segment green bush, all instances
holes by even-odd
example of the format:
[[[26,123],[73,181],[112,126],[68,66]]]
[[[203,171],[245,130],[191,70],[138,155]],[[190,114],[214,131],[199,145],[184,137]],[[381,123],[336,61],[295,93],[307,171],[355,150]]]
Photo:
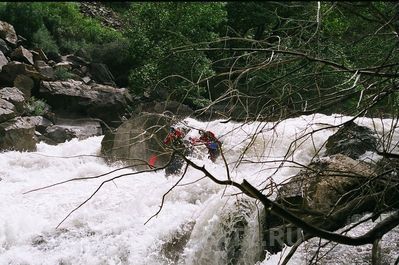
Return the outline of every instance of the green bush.
[[[32,43],[35,48],[40,48],[46,53],[53,52],[58,53],[59,51],[58,46],[55,41],[53,37],[47,29],[47,28],[43,26],[37,31],[33,34],[32,39]]]
[[[60,68],[56,69],[54,73],[56,80],[67,80],[72,78],[73,77],[73,73],[70,72],[64,68]]]
[[[46,103],[44,100],[38,99],[32,96],[25,104],[25,107],[30,115],[39,116],[43,115],[46,111]]]

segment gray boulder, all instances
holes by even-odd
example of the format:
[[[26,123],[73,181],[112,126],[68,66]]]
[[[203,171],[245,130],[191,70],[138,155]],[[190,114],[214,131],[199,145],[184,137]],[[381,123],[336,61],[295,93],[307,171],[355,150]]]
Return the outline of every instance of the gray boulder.
[[[338,200],[346,193],[357,187],[375,175],[375,168],[369,164],[364,162],[355,160],[345,155],[339,154],[330,157],[326,157],[312,163],[305,169],[295,176],[287,183],[282,185],[279,191],[279,198],[294,205],[310,208],[322,212],[327,213],[337,204],[344,204],[345,200],[338,203]]]
[[[10,24],[6,22],[2,21],[0,21],[0,38],[4,39],[5,40],[9,43],[15,45],[17,45],[18,38],[13,26]]]
[[[40,74],[42,78],[40,79],[49,81],[55,79],[55,76],[54,69],[45,62],[46,61],[40,60],[36,60],[34,64],[36,69]]]
[[[93,136],[97,136],[102,135],[102,130],[100,122],[92,119],[74,119],[56,118],[56,124],[52,125],[52,124],[44,128],[38,128],[38,125],[45,125],[49,123],[48,119],[46,124],[44,124],[42,119],[42,123],[37,125],[37,130],[43,134],[38,138],[44,141],[49,144],[56,144],[65,142],[70,140],[74,138],[83,139]]]
[[[111,161],[123,161],[130,165],[134,166],[137,170],[148,169],[145,163],[147,162],[152,155],[157,155],[158,158],[155,164],[156,167],[164,166],[169,161],[171,153],[166,150],[162,143],[168,132],[168,130],[171,124],[171,120],[164,115],[148,113],[142,113],[141,115],[130,119],[126,121],[113,132],[107,132],[104,137],[101,144],[101,152]]]
[[[17,117],[7,121],[0,124],[0,150],[5,150],[28,151],[35,151],[36,147],[35,126],[28,121],[29,117]]]
[[[35,126],[35,130],[42,134],[45,133],[47,127],[48,127],[54,124],[53,123],[44,117],[40,116],[31,116],[26,118],[26,121]]]
[[[33,57],[32,53],[28,50],[22,46],[19,46],[18,48],[14,50],[11,54],[11,58],[15,60],[33,65],[34,64]]]
[[[101,119],[106,123],[112,126],[116,126],[120,124],[120,118],[125,112],[126,107],[131,100],[131,97],[126,89],[113,87],[104,85],[95,84],[91,86],[85,84],[81,81],[70,80],[66,81],[58,81],[52,82],[42,81],[40,87],[40,96],[45,99],[47,103],[51,105],[55,111],[61,111],[69,113],[73,113]]]
[[[73,132],[69,129],[62,126],[57,125],[54,125],[47,127],[44,133],[43,134],[45,140],[43,140],[49,144],[55,144],[62,143],[66,141],[68,141],[76,137]],[[50,140],[48,142],[47,138],[48,139]]]
[[[0,122],[3,122],[13,118],[18,115],[17,114],[15,106],[11,103],[5,100],[0,98]]]
[[[14,87],[6,87],[1,89],[0,90],[0,98],[7,101],[12,103],[16,108],[16,109],[19,113],[23,113],[24,111],[24,105],[25,99],[24,95],[18,88]]]

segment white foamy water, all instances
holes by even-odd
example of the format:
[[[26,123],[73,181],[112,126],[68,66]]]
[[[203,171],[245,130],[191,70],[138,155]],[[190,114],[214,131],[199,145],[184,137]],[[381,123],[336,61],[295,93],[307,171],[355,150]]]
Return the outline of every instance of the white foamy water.
[[[108,165],[98,156],[102,137],[93,137],[82,141],[75,140],[55,146],[39,143],[37,152],[5,152],[0,154],[0,264],[19,265],[85,264],[89,265],[118,264],[168,264],[162,253],[163,244],[169,241],[189,223],[195,224],[185,248],[181,250],[180,264],[226,264],[226,253],[218,249],[211,241],[222,236],[221,222],[229,212],[234,212],[234,203],[243,195],[236,195],[238,189],[221,187],[207,179],[198,171],[190,168],[180,185],[167,195],[162,211],[145,225],[146,221],[158,211],[162,197],[178,180],[179,176],[165,178],[164,171],[138,174],[128,168],[97,179],[70,182],[46,189],[26,194],[24,192],[68,179],[95,176],[117,169],[121,165]],[[270,123],[256,123],[248,124],[212,122],[206,123],[186,118],[185,123],[192,127],[212,130],[223,142],[223,148],[232,179],[238,182],[245,179],[255,186],[263,187],[272,180],[279,183],[298,172],[299,168],[288,162],[276,172],[292,141],[308,132],[346,121],[350,117],[311,115],[286,120],[277,125]],[[295,142],[296,151],[287,155],[290,160],[306,165],[318,152],[324,143],[337,129],[326,129]],[[246,233],[244,243],[242,264],[255,264],[254,256],[259,252],[256,233]],[[203,165],[219,179],[226,179],[226,169],[221,158],[214,165],[205,155],[193,158],[199,165]],[[121,174],[129,174],[105,184],[92,199],[75,212],[57,229],[56,228],[66,215],[90,196],[102,182]],[[356,122],[374,128],[381,134],[388,131],[390,120],[374,121],[364,118]],[[254,211],[247,215],[248,229],[257,230],[256,205],[249,200],[248,208]],[[280,257],[276,254],[261,264],[277,264]],[[369,159],[379,159],[374,153],[364,155]],[[192,137],[197,133],[193,130],[189,133]],[[259,133],[255,139],[250,137],[255,133]],[[295,260],[303,261],[301,254]],[[398,141],[397,134],[392,142]],[[270,161],[266,163],[252,163]]]

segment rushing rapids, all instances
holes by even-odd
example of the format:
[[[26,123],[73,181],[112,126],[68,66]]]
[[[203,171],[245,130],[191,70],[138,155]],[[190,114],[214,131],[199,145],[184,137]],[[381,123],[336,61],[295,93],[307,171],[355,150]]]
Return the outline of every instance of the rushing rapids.
[[[227,264],[232,260],[237,264],[278,264],[289,248],[278,254],[270,255],[262,251],[262,239],[259,232],[259,211],[260,205],[242,195],[237,195],[238,189],[220,186],[205,178],[200,172],[190,167],[182,182],[166,196],[162,210],[158,215],[147,222],[159,209],[163,195],[179,180],[180,176],[165,178],[164,171],[136,174],[131,169],[123,169],[99,178],[74,181],[28,193],[27,191],[70,179],[96,176],[120,168],[121,164],[107,165],[99,155],[101,137],[92,137],[83,141],[74,140],[55,146],[39,143],[36,152],[5,152],[0,155],[0,264],[90,264]],[[213,130],[221,139],[231,178],[238,182],[245,179],[255,186],[263,187],[267,177],[273,176],[273,181],[279,183],[299,172],[299,168],[286,164],[276,171],[293,140],[311,131],[347,121],[350,117],[317,115],[284,120],[278,124],[256,122],[248,124],[212,122],[206,123],[187,118],[184,123],[191,127]],[[315,132],[312,137],[304,138],[296,143],[295,152],[289,154],[289,159],[306,165],[317,153],[329,136],[338,129],[334,128]],[[370,253],[370,246],[356,247],[339,246],[339,255],[332,252],[325,262],[329,264],[344,264],[349,259],[361,263]],[[199,165],[203,165],[219,179],[226,179],[226,167],[221,159],[214,164],[203,155],[191,158]],[[381,135],[389,129],[391,121],[360,118],[356,122],[374,129]],[[302,245],[289,264],[306,264],[309,258],[306,251],[310,248],[317,248],[318,239]],[[74,212],[57,228],[58,224],[74,209],[91,196],[103,181],[123,174],[127,175],[106,183],[88,202]],[[390,246],[397,249],[397,230],[383,242],[383,246]],[[357,231],[360,235],[364,229],[372,227],[372,223],[364,223]],[[379,159],[377,154],[368,154],[368,159]],[[233,242],[235,237],[233,233],[239,233],[239,241]],[[397,143],[399,137],[397,133],[392,142]],[[397,252],[388,254],[396,259]],[[259,161],[269,161],[268,163],[254,164]],[[239,203],[240,211],[236,210]]]

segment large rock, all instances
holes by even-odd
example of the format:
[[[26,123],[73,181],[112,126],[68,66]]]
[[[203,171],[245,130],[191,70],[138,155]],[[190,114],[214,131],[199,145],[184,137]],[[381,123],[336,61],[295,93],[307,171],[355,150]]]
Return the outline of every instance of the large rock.
[[[40,131],[46,139],[50,139],[50,141],[45,141],[51,144],[54,143],[62,143],[66,141],[73,139],[71,138],[85,139],[92,136],[97,136],[102,135],[102,130],[100,122],[92,119],[65,119],[57,118],[56,125],[51,125],[45,128],[45,131]]]
[[[25,112],[24,111],[24,105],[25,99],[24,95],[18,88],[14,87],[7,87],[0,89],[0,98],[12,103],[16,108],[17,111],[21,113]]]
[[[40,79],[48,81],[56,79],[55,78],[55,74],[54,69],[45,62],[46,61],[41,60],[37,60],[34,64],[36,69],[40,74],[42,78]]]
[[[142,113],[140,116],[134,117],[126,121],[113,132],[107,132],[103,138],[101,151],[110,161],[123,161],[130,165],[135,166],[138,170],[147,169],[149,168],[143,163],[146,163],[152,155],[157,155],[158,158],[155,164],[156,167],[164,166],[170,159],[170,153],[166,151],[161,141],[166,137],[172,121],[163,115],[147,113]]]
[[[42,134],[46,132],[46,128],[53,125],[53,123],[44,117],[40,116],[30,116],[26,118],[26,122],[30,123],[31,125],[35,126],[36,131],[37,131]]]
[[[348,156],[354,159],[356,159],[367,151],[375,151],[377,147],[377,139],[375,135],[368,127],[360,126],[355,123],[351,121],[346,123],[334,134],[328,138],[326,145],[326,155],[328,156],[338,154],[343,154]]]
[[[1,50],[0,53],[0,71],[2,70],[3,66],[7,64],[8,62],[7,58],[5,56]]]
[[[67,128],[60,126],[56,125],[52,125],[52,126],[47,127],[43,135],[46,138],[39,138],[49,144],[57,144],[62,143],[66,141],[68,141],[76,137],[72,131]]]
[[[64,81],[49,82],[45,81],[41,82],[40,91],[40,95],[53,107],[54,111],[62,111],[71,113],[75,113],[101,119],[108,124],[112,126],[121,124],[120,117],[125,113],[127,105],[132,100],[127,90],[127,89],[95,84],[92,86],[87,85],[80,81],[70,80]]]
[[[293,205],[298,205],[302,208],[310,208],[322,212],[327,213],[336,205],[344,204],[346,201],[343,195],[348,192],[359,186],[371,177],[375,176],[375,170],[370,164],[360,161],[355,160],[345,155],[338,154],[330,157],[325,157],[312,163],[305,169],[295,176],[287,183],[282,185],[279,191],[279,198],[289,202]]]
[[[34,83],[33,79],[25,75],[21,74],[16,76],[13,82],[14,87],[18,88],[24,95],[26,99],[30,98],[31,96],[32,90],[34,87]]]
[[[33,79],[40,80],[40,75],[34,67],[34,66],[19,62],[12,61],[12,62],[7,63],[9,64],[3,66],[2,71],[0,74],[0,81],[3,85],[4,86],[13,86],[14,81],[17,76],[21,74],[22,74],[29,77]]]
[[[28,50],[22,46],[19,46],[18,48],[14,50],[11,54],[11,58],[15,60],[33,65],[34,64],[33,57],[32,53]]]
[[[13,119],[2,123],[0,123],[0,150],[5,150],[28,151],[35,151],[36,147],[35,126],[28,121],[29,117],[17,117]]]
[[[10,24],[6,22],[2,21],[0,21],[0,38],[2,38],[5,40],[9,43],[15,45],[17,45],[18,38],[13,26]]]
[[[11,103],[5,100],[0,98],[0,122],[3,122],[8,120],[14,118],[17,114],[15,106]]]

